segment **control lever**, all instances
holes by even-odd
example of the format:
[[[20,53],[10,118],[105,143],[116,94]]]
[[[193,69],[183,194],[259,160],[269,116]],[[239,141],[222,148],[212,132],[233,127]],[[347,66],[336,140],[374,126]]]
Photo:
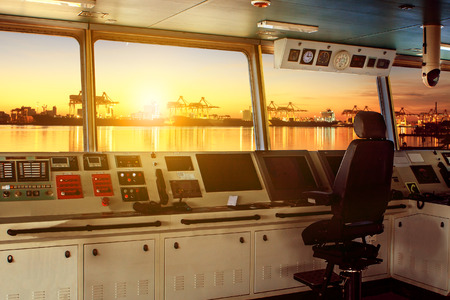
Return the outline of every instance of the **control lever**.
[[[160,204],[165,205],[168,203],[169,196],[168,195],[166,191],[166,187],[162,171],[161,169],[156,169],[156,173],[155,171],[156,177],[156,183],[160,200]]]

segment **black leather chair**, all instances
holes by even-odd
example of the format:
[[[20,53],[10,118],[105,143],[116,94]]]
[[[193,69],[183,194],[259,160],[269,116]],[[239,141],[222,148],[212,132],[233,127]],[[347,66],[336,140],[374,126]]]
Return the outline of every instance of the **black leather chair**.
[[[361,271],[370,265],[379,263],[383,260],[377,258],[380,245],[376,246],[365,243],[365,237],[383,233],[383,218],[391,194],[390,189],[393,165],[394,147],[392,141],[386,140],[386,126],[381,113],[363,111],[357,114],[354,121],[354,131],[360,139],[353,140],[347,149],[340,166],[331,192],[306,192],[305,195],[310,199],[314,199],[318,205],[330,205],[333,215],[331,219],[318,221],[305,228],[302,234],[305,245],[313,245],[314,257],[325,259],[327,263],[327,269],[294,274],[295,279],[309,286],[318,293],[320,297],[325,297],[328,285],[339,285],[345,278],[344,293],[344,299],[361,299]],[[339,276],[332,271],[336,264],[342,271]],[[362,242],[357,241],[360,237]]]

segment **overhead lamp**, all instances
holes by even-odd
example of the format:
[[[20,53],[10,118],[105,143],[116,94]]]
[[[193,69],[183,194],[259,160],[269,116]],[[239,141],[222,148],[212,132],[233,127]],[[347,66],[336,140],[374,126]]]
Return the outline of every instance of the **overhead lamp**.
[[[26,0],[24,1],[38,3],[49,4],[74,7],[79,7],[86,8],[90,9],[95,7],[96,3],[96,0]]]
[[[319,26],[307,25],[299,24],[274,21],[265,20],[260,22],[259,23],[258,21],[257,26],[261,28],[272,29],[281,30],[292,31],[308,33],[312,33],[318,31]]]

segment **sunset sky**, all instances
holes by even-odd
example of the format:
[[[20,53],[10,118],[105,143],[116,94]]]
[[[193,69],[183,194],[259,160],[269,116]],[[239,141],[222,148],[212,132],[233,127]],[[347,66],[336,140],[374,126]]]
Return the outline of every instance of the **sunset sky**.
[[[242,53],[106,41],[98,41],[95,45],[96,88],[98,96],[105,92],[115,101],[119,102],[115,109],[115,116],[126,116],[132,113],[143,111],[145,107],[157,103],[163,116],[167,116],[167,101],[177,101],[180,95],[189,102],[197,102],[203,97],[212,104],[221,107],[211,112],[220,115],[228,114],[234,117],[241,117],[240,110],[247,109],[251,104],[247,58]],[[78,43],[73,39],[69,38],[5,32],[0,32],[0,110],[10,113],[11,109],[23,106],[30,106],[42,112],[42,106],[47,105],[47,109],[57,106],[59,114],[66,115],[69,111],[69,95],[78,93],[81,89],[79,47]],[[313,116],[328,108],[334,110],[337,118],[342,119],[341,112],[345,109],[350,109],[355,105],[362,109],[365,105],[374,110],[379,110],[375,77],[329,73],[273,69],[273,56],[263,55],[264,73],[267,102],[273,101],[279,105],[285,105],[289,102],[309,111],[303,116]],[[425,87],[422,82],[420,69],[407,69],[393,68],[390,75],[395,106],[398,111],[402,106],[409,112],[429,112],[437,101],[439,111],[450,108],[450,73],[443,72],[438,86],[432,89]]]

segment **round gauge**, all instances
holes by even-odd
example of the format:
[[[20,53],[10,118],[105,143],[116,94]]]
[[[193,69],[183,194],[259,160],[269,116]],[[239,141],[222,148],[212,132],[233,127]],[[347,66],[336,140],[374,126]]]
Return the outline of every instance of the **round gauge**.
[[[306,64],[312,63],[311,62],[314,56],[314,53],[311,51],[306,51],[303,55],[303,62]]]
[[[333,60],[333,64],[336,69],[339,70],[343,70],[347,68],[349,66],[350,62],[350,54],[348,51],[344,50],[340,51],[335,55],[335,56]]]
[[[321,66],[328,66],[330,59],[331,51],[329,51],[321,50],[318,55],[318,56],[317,60],[316,65]]]

